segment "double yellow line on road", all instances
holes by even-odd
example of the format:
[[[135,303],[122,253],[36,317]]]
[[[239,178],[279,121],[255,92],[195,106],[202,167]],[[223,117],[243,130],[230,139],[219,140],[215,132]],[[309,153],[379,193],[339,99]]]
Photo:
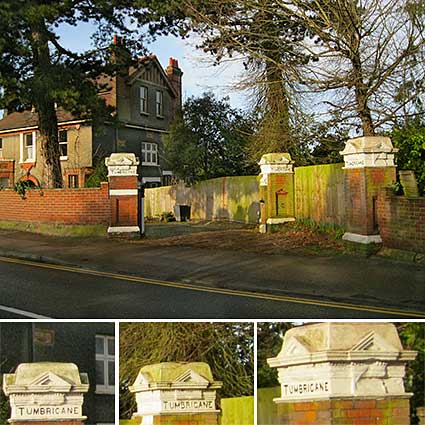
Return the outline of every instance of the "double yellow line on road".
[[[176,282],[164,281],[140,277],[93,270],[76,267],[65,266],[4,257],[0,257],[0,261],[47,269],[69,272],[121,280],[131,282],[190,290],[194,291],[259,299],[263,300],[311,305],[320,307],[324,307],[384,314],[409,318],[425,318],[425,312],[394,309],[357,304],[310,299],[306,298],[286,296],[222,288],[217,288],[206,286]]]

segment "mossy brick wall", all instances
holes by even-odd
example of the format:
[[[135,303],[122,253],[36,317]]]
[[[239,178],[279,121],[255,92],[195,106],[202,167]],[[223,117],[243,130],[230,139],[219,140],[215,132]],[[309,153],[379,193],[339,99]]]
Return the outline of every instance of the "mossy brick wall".
[[[270,425],[278,423],[277,420],[278,408],[277,410],[278,405],[272,400],[281,396],[281,386],[276,387],[268,388],[259,388],[257,391],[257,425]]]
[[[348,232],[366,235],[378,234],[377,204],[376,204],[379,191],[384,187],[390,185],[396,181],[396,172],[395,167],[377,168],[355,168],[345,170],[346,216],[346,226]]]
[[[282,403],[278,404],[278,416],[277,421],[272,425],[410,425],[409,408],[409,400],[393,398],[372,400],[358,398],[356,399],[330,400],[306,402]]]
[[[40,223],[85,224],[108,224],[110,220],[111,210],[108,183],[102,183],[100,188],[70,189],[56,189],[34,190],[27,191],[24,199],[12,189],[0,190],[0,221],[6,221]]]
[[[344,177],[343,162],[336,164],[331,164],[312,166],[298,167],[294,169],[295,173],[295,217],[299,219],[309,219],[318,223],[327,223],[341,225],[345,225],[345,200]]]
[[[425,253],[425,197],[409,198],[402,196],[394,196],[390,188],[385,188],[379,193],[377,205],[378,211],[378,219],[380,234],[385,247],[407,250],[411,250],[416,252]]]
[[[197,220],[209,220],[220,219],[252,223],[256,223],[258,219],[259,203],[260,197],[258,176],[241,176],[239,177],[226,177],[208,180],[197,183],[191,187],[187,187],[183,184],[149,189],[145,189],[145,217],[159,217],[163,212],[174,211],[175,205],[191,205],[191,218]]]
[[[222,412],[221,418],[220,425],[233,425],[237,424],[246,425],[254,425],[254,397],[245,396],[247,397],[226,398],[221,400],[220,404]]]

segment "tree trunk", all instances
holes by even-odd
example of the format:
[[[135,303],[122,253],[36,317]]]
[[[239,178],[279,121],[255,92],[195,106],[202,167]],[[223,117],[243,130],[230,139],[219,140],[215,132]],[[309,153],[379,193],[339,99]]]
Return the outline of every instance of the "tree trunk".
[[[353,74],[354,80],[353,84],[355,89],[355,95],[357,106],[357,111],[360,119],[363,132],[363,136],[374,136],[375,132],[370,109],[368,105],[368,88],[364,82],[362,68],[360,58],[357,56],[351,59],[353,70]]]
[[[281,146],[281,150],[285,152],[290,152],[292,148],[290,129],[290,117],[289,104],[279,68],[273,63],[273,62],[269,61],[266,64],[266,84],[268,85],[267,96],[267,106],[268,106],[271,119],[275,121],[275,124],[278,131],[274,136],[277,139],[275,143],[277,146]]]
[[[59,188],[63,187],[63,181],[61,169],[58,136],[58,128],[57,117],[55,107],[55,101],[52,95],[52,90],[55,88],[52,79],[54,76],[52,69],[48,41],[46,34],[46,29],[44,21],[40,19],[36,19],[31,25],[32,31],[32,45],[34,61],[34,83],[33,90],[34,96],[33,100],[38,114],[38,124],[40,133],[42,149],[42,153],[49,178],[47,184],[50,187]]]

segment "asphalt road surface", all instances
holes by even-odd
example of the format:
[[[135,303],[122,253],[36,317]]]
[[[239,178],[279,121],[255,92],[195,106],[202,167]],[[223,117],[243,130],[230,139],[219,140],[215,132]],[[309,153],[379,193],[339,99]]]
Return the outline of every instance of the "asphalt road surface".
[[[170,282],[62,266],[8,259],[0,259],[0,317],[13,319],[66,318],[136,319],[140,318],[167,319],[288,319],[388,318],[395,319],[425,317],[425,313],[333,302],[303,298],[288,297],[275,295],[200,286],[178,282]]]

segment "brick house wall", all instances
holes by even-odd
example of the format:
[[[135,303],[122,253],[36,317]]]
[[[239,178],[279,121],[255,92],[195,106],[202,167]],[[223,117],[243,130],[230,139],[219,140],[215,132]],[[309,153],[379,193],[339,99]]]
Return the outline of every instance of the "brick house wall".
[[[425,197],[415,198],[409,198],[402,196],[394,196],[390,188],[385,188],[379,193],[377,203],[378,220],[380,233],[384,246],[391,248],[410,250],[425,253]]]
[[[69,189],[60,189],[32,190],[27,191],[23,200],[14,190],[8,189],[4,190],[0,190],[0,220],[39,223],[87,224],[109,224],[111,215],[111,209],[109,197],[109,183],[101,183],[101,188]]]

